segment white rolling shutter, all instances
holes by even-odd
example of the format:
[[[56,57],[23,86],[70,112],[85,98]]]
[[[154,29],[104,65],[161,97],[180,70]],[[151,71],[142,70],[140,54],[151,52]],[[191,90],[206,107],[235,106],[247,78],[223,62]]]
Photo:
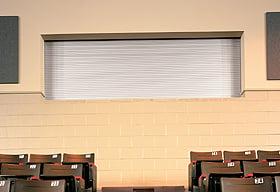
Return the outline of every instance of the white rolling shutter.
[[[45,42],[45,93],[46,99],[54,100],[83,99],[132,99],[143,98],[147,99],[160,98],[215,98],[240,97],[240,39],[175,39],[173,40],[119,40],[97,41],[49,41]]]

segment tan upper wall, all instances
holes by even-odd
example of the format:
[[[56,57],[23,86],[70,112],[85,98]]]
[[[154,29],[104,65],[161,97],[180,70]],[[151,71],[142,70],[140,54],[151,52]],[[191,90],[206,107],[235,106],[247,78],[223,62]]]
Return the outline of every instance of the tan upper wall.
[[[265,12],[272,11],[280,11],[280,0],[267,0],[263,1],[257,0],[160,0],[50,0],[46,1],[40,0],[0,0],[0,15],[12,15],[19,16],[20,27],[19,64],[20,74],[19,78],[20,82],[18,85],[0,85],[0,92],[41,92],[43,88],[43,41],[40,34],[98,33],[139,32],[184,32],[229,31],[244,31],[243,38],[242,64],[243,74],[243,86],[245,90],[280,90],[280,81],[266,81],[266,74],[265,31]]]

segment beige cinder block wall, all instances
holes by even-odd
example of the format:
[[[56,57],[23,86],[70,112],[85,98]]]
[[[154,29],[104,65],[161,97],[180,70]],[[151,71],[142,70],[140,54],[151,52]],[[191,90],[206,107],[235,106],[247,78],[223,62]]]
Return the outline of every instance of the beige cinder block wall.
[[[95,152],[98,169],[98,188],[105,186],[146,185],[187,185],[187,165],[189,161],[189,151],[265,149],[279,149],[280,95],[280,81],[266,81],[265,44],[265,11],[280,11],[280,2],[276,0],[257,1],[253,0],[243,0],[227,1],[213,0],[209,1],[203,0],[143,0],[139,1],[123,0],[59,0],[38,1],[28,0],[0,0],[0,15],[17,15],[20,19],[20,41],[19,54],[20,83],[16,85],[0,85],[0,153],[48,153],[61,152],[78,153]],[[240,98],[224,99],[131,100],[97,101],[47,101],[42,97],[43,87],[43,41],[40,34],[91,33],[144,32],[171,32],[225,31],[244,31],[242,38],[242,78],[244,95]]]

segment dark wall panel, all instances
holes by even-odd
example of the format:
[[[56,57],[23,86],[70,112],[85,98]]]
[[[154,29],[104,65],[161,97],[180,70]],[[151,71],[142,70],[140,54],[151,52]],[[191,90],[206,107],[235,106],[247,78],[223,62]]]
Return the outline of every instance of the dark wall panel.
[[[19,76],[18,69],[18,17],[16,16],[0,16],[0,84],[7,84],[18,83]]]
[[[268,12],[266,15],[266,31],[267,51],[267,79],[270,80],[280,80],[280,12]]]

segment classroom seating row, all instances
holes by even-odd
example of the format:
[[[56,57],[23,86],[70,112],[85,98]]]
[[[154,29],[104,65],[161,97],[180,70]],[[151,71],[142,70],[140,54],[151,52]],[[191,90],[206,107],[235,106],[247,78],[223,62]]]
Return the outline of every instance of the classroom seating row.
[[[63,180],[65,183],[65,192],[96,192],[97,178],[97,168],[94,163],[94,152],[89,154],[63,154],[63,156],[60,154],[31,154],[28,161],[28,154],[13,155],[7,154],[0,154],[0,178],[1,182],[6,181],[9,181],[11,186],[9,190],[15,192],[13,187],[18,179],[29,180],[32,184],[31,180],[49,180],[58,181]]]
[[[222,154],[222,151],[204,152],[197,152],[191,151],[190,154],[191,162],[188,166],[189,174],[189,191],[212,192],[221,192],[221,178],[225,177],[234,178],[246,178],[250,177],[255,178],[266,176],[272,177],[272,183],[275,190],[275,176],[280,176],[280,155],[279,151],[257,151],[257,153],[253,150],[246,151],[224,151]]]

